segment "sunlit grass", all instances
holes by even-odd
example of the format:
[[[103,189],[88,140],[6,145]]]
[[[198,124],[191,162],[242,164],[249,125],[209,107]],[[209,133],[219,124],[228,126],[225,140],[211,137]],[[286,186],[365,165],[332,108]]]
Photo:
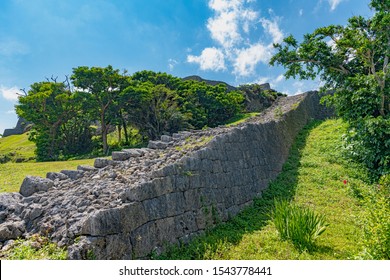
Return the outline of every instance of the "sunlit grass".
[[[256,116],[260,114],[257,112],[251,112],[249,113],[241,113],[236,115],[230,119],[226,121],[226,126],[232,126],[237,125],[244,122],[250,118]]]
[[[28,140],[28,132],[20,135],[13,135],[1,138],[0,139],[0,157],[6,155],[10,155],[13,161],[17,158],[27,160],[35,157],[34,150],[35,152],[35,143]]]
[[[86,159],[82,160],[65,161],[49,162],[35,162],[15,163],[9,162],[5,164],[0,164],[0,192],[14,192],[19,191],[20,186],[24,178],[28,175],[45,177],[47,172],[58,172],[65,169],[75,170],[78,165],[93,165],[94,159]]]

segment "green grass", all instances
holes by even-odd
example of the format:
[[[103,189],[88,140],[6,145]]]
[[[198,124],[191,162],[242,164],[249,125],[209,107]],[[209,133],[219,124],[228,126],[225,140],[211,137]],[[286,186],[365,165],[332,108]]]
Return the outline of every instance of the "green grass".
[[[220,224],[186,245],[171,247],[162,255],[157,258],[164,259],[298,259],[320,260],[335,259],[358,259],[363,249],[363,229],[360,217],[365,213],[365,208],[360,199],[356,197],[352,189],[357,186],[364,189],[372,187],[368,184],[368,176],[360,165],[349,162],[343,155],[341,135],[346,131],[346,126],[341,120],[328,120],[322,123],[316,122],[311,124],[300,133],[280,174],[263,193],[261,198],[255,199],[253,206],[249,207],[228,222]],[[286,200],[295,205],[312,210],[325,218],[329,225],[324,233],[315,242],[312,250],[300,250],[289,240],[282,240],[271,218],[271,214],[275,208],[275,200]]]
[[[60,248],[54,243],[50,242],[48,238],[37,235],[33,235],[32,237],[26,240],[20,239],[16,240],[10,249],[5,252],[1,252],[2,256],[0,258],[4,259],[13,260],[65,260],[67,257],[67,252],[65,248]]]
[[[24,161],[33,159],[35,156],[34,152],[35,148],[35,144],[28,140],[28,132],[20,135],[13,135],[6,137],[0,139],[0,157],[9,156],[11,161],[15,161],[18,158],[23,159]]]
[[[240,113],[226,121],[226,126],[232,126],[237,125],[244,122],[248,119],[255,116],[259,115],[259,113],[257,112],[253,112],[249,113]]]
[[[65,161],[49,162],[33,162],[15,163],[9,162],[4,164],[0,164],[0,192],[15,192],[19,191],[20,186],[24,178],[28,175],[45,177],[47,172],[58,172],[65,169],[75,170],[78,165],[93,165],[94,159],[86,159],[82,160]]]

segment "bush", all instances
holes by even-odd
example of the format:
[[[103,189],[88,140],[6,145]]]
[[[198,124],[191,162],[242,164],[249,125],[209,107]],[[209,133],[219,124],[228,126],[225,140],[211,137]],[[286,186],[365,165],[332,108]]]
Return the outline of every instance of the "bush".
[[[369,169],[372,174],[374,179],[377,180],[382,175],[390,173],[390,118],[387,119],[380,116],[375,118],[371,117],[366,117],[363,119],[358,120],[352,123],[350,122],[349,132],[346,136],[346,147],[349,154],[355,160],[364,164]]]
[[[367,210],[363,218],[363,227],[364,231],[363,242],[364,249],[363,256],[364,259],[386,260],[390,260],[390,174],[383,176],[379,179],[380,184],[377,189],[371,190],[365,198],[364,202]]]
[[[296,248],[302,251],[306,249],[310,251],[314,249],[314,242],[326,229],[328,225],[323,216],[315,213],[310,209],[301,207],[291,204],[285,200],[280,201],[275,201],[275,209],[273,213],[273,221],[283,240],[291,240]]]

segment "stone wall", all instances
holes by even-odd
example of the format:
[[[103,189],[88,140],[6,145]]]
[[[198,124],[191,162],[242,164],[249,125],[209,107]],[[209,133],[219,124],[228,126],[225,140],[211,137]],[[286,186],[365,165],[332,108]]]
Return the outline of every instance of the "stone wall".
[[[25,129],[28,124],[31,124],[31,122],[27,122],[25,119],[21,118],[19,118],[17,124],[15,128],[11,129],[5,129],[2,136],[5,137],[13,135],[17,135],[22,134],[25,132]]]
[[[288,156],[290,147],[299,131],[312,119],[322,119],[330,114],[319,105],[319,98],[316,91],[297,96],[282,98],[261,115],[235,127],[221,127],[204,131],[185,132],[168,136],[163,136],[160,141],[151,141],[148,149],[135,149],[112,153],[113,160],[97,159],[94,167],[80,167],[78,171],[64,171],[60,173],[51,173],[38,184],[36,178],[26,178],[21,189],[23,196],[17,193],[0,196],[0,208],[2,215],[0,230],[0,242],[20,236],[27,237],[34,233],[46,233],[61,245],[68,245],[69,259],[83,259],[92,254],[98,259],[124,259],[147,258],[151,252],[160,252],[166,244],[186,242],[217,222],[224,221],[235,215],[246,206],[267,187],[269,182],[277,176]]]

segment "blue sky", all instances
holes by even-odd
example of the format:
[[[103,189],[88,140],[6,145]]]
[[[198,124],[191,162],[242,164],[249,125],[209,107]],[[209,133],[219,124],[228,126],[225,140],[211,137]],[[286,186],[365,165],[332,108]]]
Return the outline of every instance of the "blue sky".
[[[23,88],[27,90],[32,83],[42,81],[52,76],[61,81],[72,72],[72,68],[80,66],[105,66],[110,65],[118,69],[125,69],[132,73],[143,70],[166,72],[179,77],[198,75],[208,79],[222,80],[233,85],[269,82],[276,90],[290,94],[294,94],[318,88],[319,81],[310,82],[295,80],[284,80],[282,68],[268,66],[268,62],[273,53],[272,43],[281,41],[284,36],[293,34],[298,40],[302,39],[303,34],[312,32],[316,28],[332,24],[345,25],[348,18],[354,15],[361,15],[369,17],[372,13],[368,7],[369,0],[220,0],[19,0],[0,0],[0,134],[5,129],[15,126],[17,118],[13,108],[18,99],[16,94]]]

